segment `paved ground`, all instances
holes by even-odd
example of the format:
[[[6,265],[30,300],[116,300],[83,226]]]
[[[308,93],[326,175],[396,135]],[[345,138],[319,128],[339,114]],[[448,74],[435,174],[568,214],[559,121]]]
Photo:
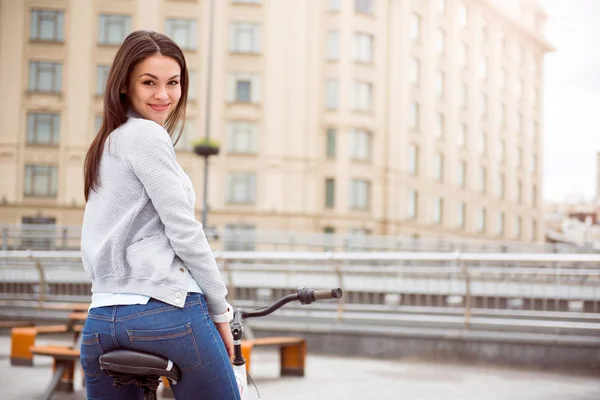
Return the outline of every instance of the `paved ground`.
[[[253,376],[258,386],[263,400],[350,399],[402,400],[406,399],[435,400],[600,400],[600,376],[572,374],[514,369],[491,366],[462,365],[449,363],[437,363],[409,360],[385,361],[380,360],[312,355],[308,356],[305,378],[278,378],[278,355],[273,351],[259,348],[253,356]],[[36,357],[34,367],[11,367],[8,360],[10,338],[4,334],[0,338],[0,400],[33,400],[39,398],[50,378],[51,372],[51,360],[43,357]],[[76,393],[56,395],[55,400],[79,400],[86,398],[81,386],[81,376],[78,370]],[[41,337],[39,343],[59,343],[60,337]],[[251,388],[252,399],[256,398],[253,388]]]

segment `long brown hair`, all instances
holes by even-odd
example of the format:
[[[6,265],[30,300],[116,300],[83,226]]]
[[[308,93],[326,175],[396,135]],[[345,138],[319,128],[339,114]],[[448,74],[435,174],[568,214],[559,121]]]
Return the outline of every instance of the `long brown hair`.
[[[181,69],[180,81],[181,89],[181,97],[176,107],[166,120],[164,127],[172,137],[177,129],[180,133],[175,143],[176,144],[183,130],[187,100],[188,84],[188,70],[182,50],[173,40],[162,34],[151,31],[138,30],[131,33],[127,36],[115,56],[107,81],[104,99],[103,121],[100,129],[90,146],[87,152],[84,165],[84,174],[85,178],[84,189],[85,199],[87,203],[91,190],[96,190],[100,185],[99,172],[100,162],[105,143],[111,132],[126,121],[129,102],[122,90],[128,87],[129,77],[135,66],[150,56],[160,54],[171,58],[178,62]]]

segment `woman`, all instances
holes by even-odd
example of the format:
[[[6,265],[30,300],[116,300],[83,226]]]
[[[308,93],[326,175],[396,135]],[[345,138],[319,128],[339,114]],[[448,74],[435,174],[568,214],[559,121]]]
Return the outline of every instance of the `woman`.
[[[240,399],[230,360],[234,348],[228,322],[232,319],[231,308],[225,299],[227,291],[200,223],[195,219],[194,208],[195,197],[191,182],[176,161],[172,139],[176,127],[182,127],[185,115],[188,86],[188,72],[182,51],[170,38],[156,32],[136,31],[127,37],[115,56],[105,91],[103,124],[87,153],[85,161],[85,210],[81,242],[83,265],[92,282],[92,301],[82,333],[81,362],[84,372],[88,399],[142,399],[143,392],[132,384],[114,389],[112,379],[100,370],[98,358],[103,353],[117,349],[134,349],[163,356],[178,365],[182,373],[180,381],[172,389],[177,399]]]

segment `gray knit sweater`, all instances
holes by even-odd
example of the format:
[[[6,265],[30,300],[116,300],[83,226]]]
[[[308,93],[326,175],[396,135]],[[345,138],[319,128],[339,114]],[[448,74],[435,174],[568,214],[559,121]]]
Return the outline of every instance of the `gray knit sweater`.
[[[110,134],[105,146],[100,165],[100,185],[96,191],[91,191],[86,205],[82,230],[81,246],[83,266],[92,281],[92,292],[125,293],[143,294],[178,307],[183,307],[186,299],[190,274],[198,283],[206,297],[210,314],[222,314],[227,308],[226,297],[227,291],[201,225],[195,218],[193,203],[189,194],[191,183],[177,162],[171,138],[164,128],[152,121],[131,114],[126,122]]]

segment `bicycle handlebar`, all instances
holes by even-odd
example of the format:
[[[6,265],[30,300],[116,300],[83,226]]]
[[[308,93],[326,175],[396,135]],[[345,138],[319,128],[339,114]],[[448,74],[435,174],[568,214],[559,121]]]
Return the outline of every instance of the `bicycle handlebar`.
[[[338,299],[343,296],[343,292],[341,288],[322,290],[316,290],[304,287],[299,289],[297,293],[284,296],[269,306],[259,309],[251,311],[241,311],[241,318],[245,319],[265,316],[272,313],[286,304],[293,301],[299,301],[303,304],[310,304],[317,300]]]

